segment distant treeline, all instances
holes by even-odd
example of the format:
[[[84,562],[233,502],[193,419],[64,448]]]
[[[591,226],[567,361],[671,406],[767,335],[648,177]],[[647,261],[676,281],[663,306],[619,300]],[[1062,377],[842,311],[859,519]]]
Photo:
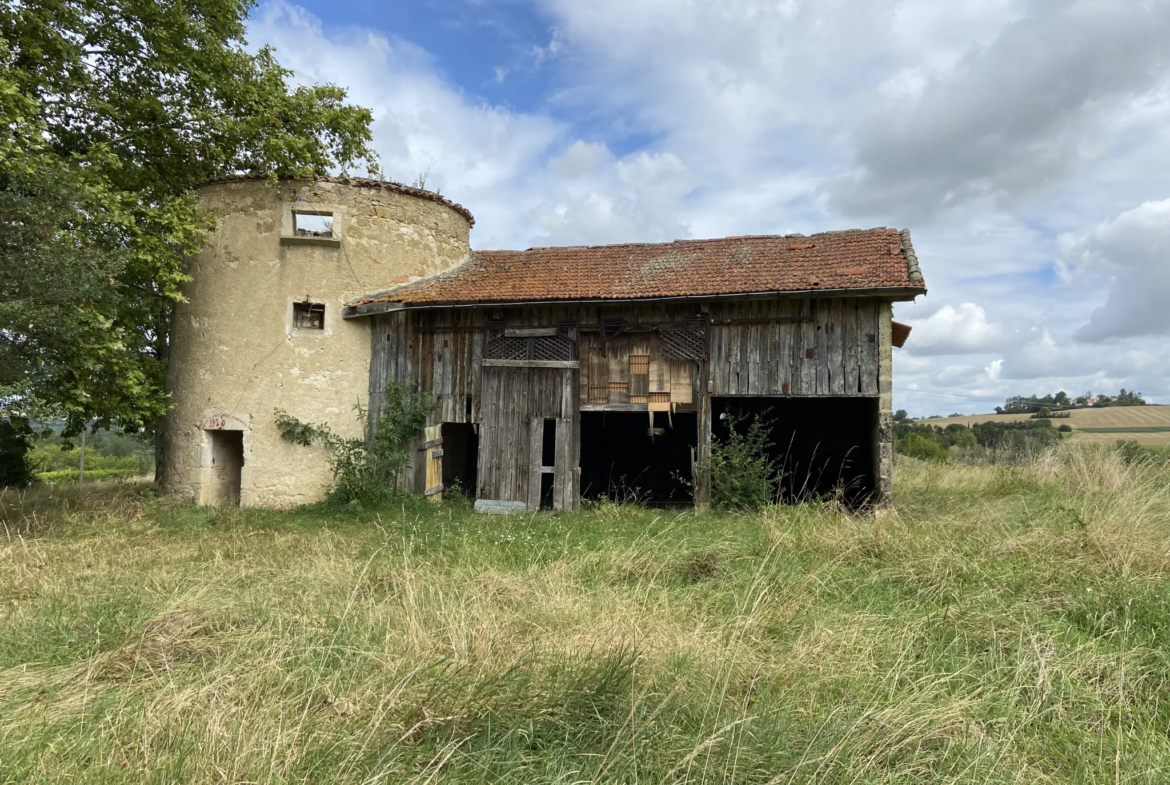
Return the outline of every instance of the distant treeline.
[[[897,452],[921,459],[944,461],[956,454],[966,458],[1012,459],[1031,455],[1060,441],[1061,431],[1053,427],[1049,419],[1014,422],[985,422],[972,425],[952,424],[945,427],[935,426],[922,422],[900,421],[894,424],[895,448]]]
[[[1141,393],[1128,391],[1122,388],[1117,396],[1102,394],[1094,396],[1093,392],[1087,392],[1082,396],[1072,397],[1063,391],[1043,396],[1014,396],[1007,399],[1004,406],[995,408],[996,414],[1036,413],[1044,409],[1052,411],[1081,408],[1099,408],[1119,406],[1139,406],[1148,404]]]

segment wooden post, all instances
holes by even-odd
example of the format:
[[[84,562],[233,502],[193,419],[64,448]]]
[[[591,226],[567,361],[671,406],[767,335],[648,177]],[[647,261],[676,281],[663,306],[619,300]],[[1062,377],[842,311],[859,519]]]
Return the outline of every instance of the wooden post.
[[[876,446],[878,473],[878,508],[892,505],[893,431],[892,408],[892,343],[891,338],[892,302],[885,301],[880,304],[877,341],[878,355],[878,382],[879,404],[877,442]]]
[[[529,440],[528,495],[528,509],[534,512],[540,510],[541,502],[542,466],[544,419],[533,415],[529,422]]]
[[[710,511],[711,487],[711,467],[710,462],[711,440],[711,397],[708,392],[709,365],[706,361],[699,364],[698,382],[697,384],[698,406],[697,460],[693,468],[693,480],[695,509],[701,514]]]

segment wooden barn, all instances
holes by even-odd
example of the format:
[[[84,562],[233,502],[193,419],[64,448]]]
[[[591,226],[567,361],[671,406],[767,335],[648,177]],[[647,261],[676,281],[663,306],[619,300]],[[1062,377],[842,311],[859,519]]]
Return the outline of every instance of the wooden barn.
[[[411,450],[413,461],[403,481],[414,491],[439,498],[457,482],[485,511],[576,510],[582,498],[635,498],[653,504],[706,506],[711,494],[711,445],[737,418],[763,415],[770,424],[773,457],[783,469],[783,499],[840,492],[856,506],[889,500],[892,456],[891,353],[908,331],[891,322],[892,302],[910,300],[927,291],[907,231],[872,229],[803,236],[753,236],[667,243],[476,252],[452,270],[354,301],[344,311],[346,319],[372,319],[371,413],[378,414],[387,380],[416,384],[438,401],[429,426]]]

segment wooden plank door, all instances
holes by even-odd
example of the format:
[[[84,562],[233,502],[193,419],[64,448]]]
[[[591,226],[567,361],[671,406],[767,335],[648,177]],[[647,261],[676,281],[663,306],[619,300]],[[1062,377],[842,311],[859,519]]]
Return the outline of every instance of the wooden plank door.
[[[441,433],[441,424],[425,428],[423,448],[425,465],[425,488],[424,495],[433,502],[441,502],[444,488],[442,481],[443,475],[443,466],[442,462],[443,450],[443,441]]]

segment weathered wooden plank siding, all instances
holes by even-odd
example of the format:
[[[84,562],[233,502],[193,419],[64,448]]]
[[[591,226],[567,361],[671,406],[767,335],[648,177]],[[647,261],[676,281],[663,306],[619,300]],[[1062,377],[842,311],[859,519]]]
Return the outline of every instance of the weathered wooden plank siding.
[[[879,300],[859,298],[782,299],[710,303],[705,307],[714,323],[708,329],[708,379],[697,379],[700,391],[708,386],[713,395],[877,395],[880,345]],[[483,341],[486,310],[456,309],[446,311],[386,314],[375,318],[373,363],[371,371],[371,403],[377,407],[386,380],[414,381],[433,392],[438,405],[434,422],[480,422]],[[655,333],[636,330],[639,324],[652,321],[683,320],[700,312],[701,305],[636,304],[631,306],[518,308],[497,310],[491,314],[514,326],[550,326],[566,320],[593,327],[603,318],[623,317],[631,330],[605,343],[596,329],[579,333],[579,403],[600,402],[602,390],[608,403],[626,403],[630,383],[648,386],[634,393],[669,392],[675,377],[661,354]],[[653,359],[648,379],[630,380],[629,355],[648,354]],[[810,321],[766,321],[807,317]],[[750,320],[740,324],[718,324],[728,320]]]
[[[865,322],[872,318],[876,318],[876,308],[871,308],[865,300],[851,299],[847,305],[846,332],[845,337],[847,386],[851,394],[865,395],[867,367],[865,361],[865,350],[862,344],[866,339]]]
[[[625,404],[632,400],[668,400],[679,409],[698,412],[700,433],[696,462],[701,467],[709,464],[710,397],[727,395],[878,396],[889,336],[883,336],[882,302],[876,299],[822,297],[696,303],[446,310],[390,313],[374,317],[370,389],[371,420],[380,415],[386,381],[415,382],[435,396],[436,409],[427,424],[475,423],[480,435],[477,497],[526,503],[539,502],[539,464],[544,418],[558,421],[553,505],[572,510],[579,492],[580,409],[589,404]],[[501,318],[509,328],[550,327],[567,322],[577,324],[578,368],[482,367],[487,320]],[[651,322],[681,323],[702,313],[707,315],[706,360],[677,360],[664,355],[660,333],[645,326]],[[410,446],[411,465],[402,482],[403,486],[421,493],[426,469],[414,444]],[[607,341],[597,329],[603,320],[624,318],[626,330]],[[649,356],[649,364],[631,375],[630,355]],[[696,495],[701,502],[709,491],[701,470],[696,476]]]
[[[814,305],[809,299],[795,299],[711,304],[709,373],[711,394],[719,396],[736,395],[804,395],[827,396],[857,395],[876,396],[878,379],[878,300],[851,298],[817,298]],[[742,324],[719,324],[725,320],[744,320]],[[764,321],[805,317],[805,321]]]
[[[862,395],[875,396],[879,393],[878,385],[880,370],[880,345],[879,341],[880,325],[880,311],[881,303],[863,301],[862,306],[858,313],[858,345],[861,353],[860,372],[860,387]]]

